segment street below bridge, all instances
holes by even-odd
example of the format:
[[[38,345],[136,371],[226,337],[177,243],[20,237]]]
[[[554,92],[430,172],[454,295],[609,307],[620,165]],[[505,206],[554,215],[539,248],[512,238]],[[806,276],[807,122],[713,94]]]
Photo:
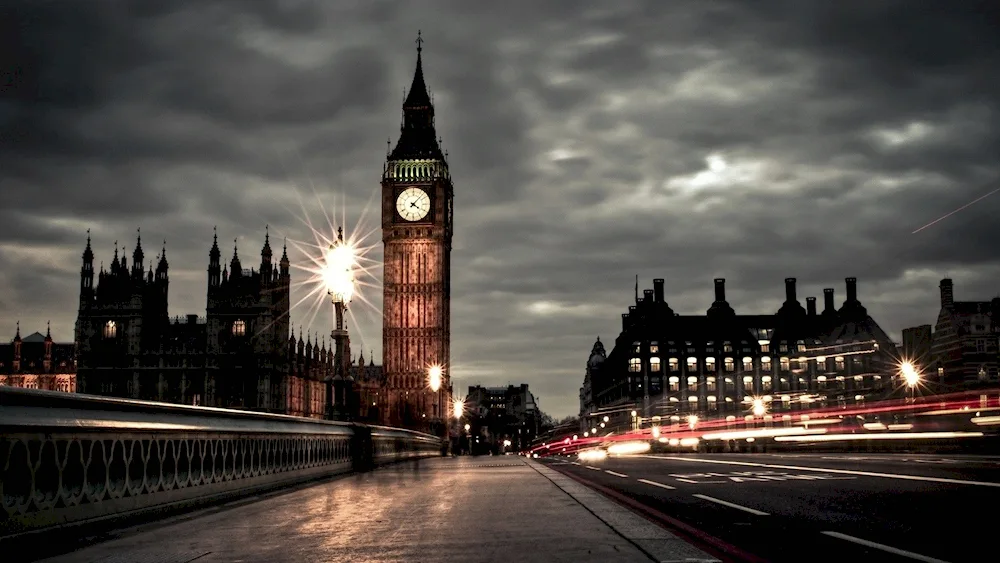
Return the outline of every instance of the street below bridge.
[[[720,550],[766,561],[900,561],[949,562],[994,560],[997,556],[996,515],[1000,500],[1000,457],[899,454],[771,454],[745,455],[643,454],[586,461],[572,457],[544,457],[545,464],[591,486],[668,527],[687,530]]]

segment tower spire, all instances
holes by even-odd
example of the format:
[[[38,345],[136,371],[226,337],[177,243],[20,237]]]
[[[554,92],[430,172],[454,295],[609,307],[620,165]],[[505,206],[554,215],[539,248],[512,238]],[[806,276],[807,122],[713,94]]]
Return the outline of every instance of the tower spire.
[[[394,150],[389,154],[389,160],[422,159],[433,159],[444,160],[434,129],[434,110],[425,82],[422,65],[422,34],[418,31],[416,65],[411,85],[403,103],[403,123],[401,135]]]

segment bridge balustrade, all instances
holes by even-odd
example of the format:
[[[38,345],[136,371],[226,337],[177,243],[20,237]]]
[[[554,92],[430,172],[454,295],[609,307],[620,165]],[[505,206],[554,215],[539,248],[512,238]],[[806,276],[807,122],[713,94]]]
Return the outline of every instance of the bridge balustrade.
[[[209,503],[402,460],[441,455],[441,438],[406,430],[235,410],[170,404],[5,387],[0,387],[0,540],[74,525],[113,521]]]

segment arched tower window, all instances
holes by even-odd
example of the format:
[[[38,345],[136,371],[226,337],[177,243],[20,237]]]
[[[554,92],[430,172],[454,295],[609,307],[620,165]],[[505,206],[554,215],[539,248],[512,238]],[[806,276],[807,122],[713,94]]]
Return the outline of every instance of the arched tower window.
[[[104,326],[104,338],[115,338],[117,334],[117,326],[114,320],[108,320]]]
[[[232,334],[235,336],[245,336],[246,332],[246,322],[242,320],[238,320],[233,323],[232,330]]]

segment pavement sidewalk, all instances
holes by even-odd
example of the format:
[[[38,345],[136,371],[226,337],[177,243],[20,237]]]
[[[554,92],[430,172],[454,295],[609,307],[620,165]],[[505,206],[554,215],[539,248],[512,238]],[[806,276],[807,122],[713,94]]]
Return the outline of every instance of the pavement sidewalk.
[[[124,531],[118,537],[47,561],[73,563],[104,563],[131,562],[170,563],[238,561],[285,562],[502,562],[705,562],[717,560],[652,523],[552,469],[518,456],[438,458],[400,464],[263,497],[251,502],[240,501]]]

